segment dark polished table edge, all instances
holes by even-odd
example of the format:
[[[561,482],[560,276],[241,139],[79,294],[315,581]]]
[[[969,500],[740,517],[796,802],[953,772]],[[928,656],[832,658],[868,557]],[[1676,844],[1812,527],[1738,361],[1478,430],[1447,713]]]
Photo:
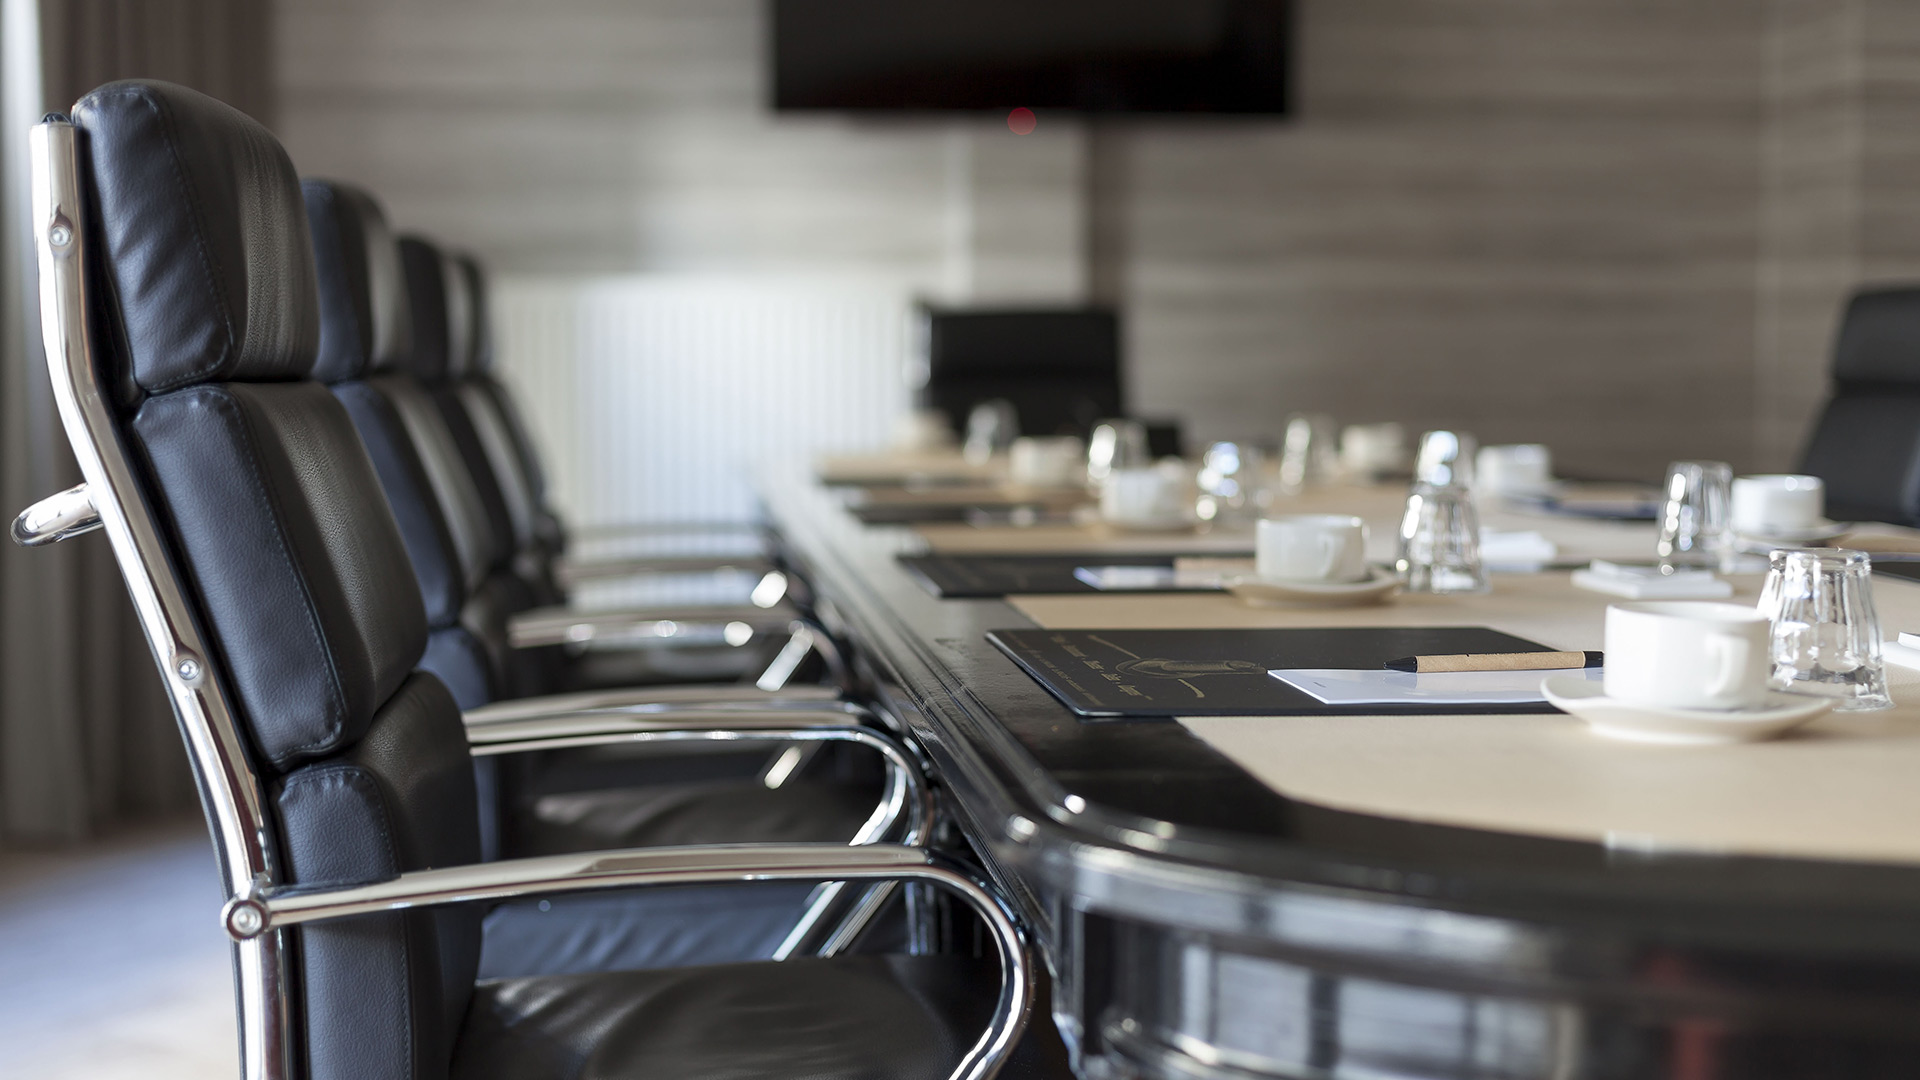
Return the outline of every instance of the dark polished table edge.
[[[925,549],[909,528],[859,525],[824,489],[792,480],[766,485],[768,508],[797,567],[813,580],[828,627],[852,642],[861,668],[930,757],[948,806],[1032,927],[1055,972],[1083,942],[1088,914],[1184,939],[1232,942],[1254,953],[1312,959],[1316,968],[1385,975],[1421,984],[1644,1006],[1650,993],[1680,1009],[1755,1020],[1791,1014],[1796,1023],[1834,1011],[1833,1022],[1879,1028],[1920,1010],[1920,866],[1734,856],[1664,849],[1628,840],[1608,845],[1417,823],[1314,806],[1280,796],[1172,720],[1083,724],[984,639],[986,630],[1034,626],[1004,600],[937,600],[895,558]],[[1727,972],[1750,972],[1753,986],[1729,988]],[[1833,1001],[1831,983],[1843,971],[1853,987]],[[1706,975],[1672,979],[1663,964]]]

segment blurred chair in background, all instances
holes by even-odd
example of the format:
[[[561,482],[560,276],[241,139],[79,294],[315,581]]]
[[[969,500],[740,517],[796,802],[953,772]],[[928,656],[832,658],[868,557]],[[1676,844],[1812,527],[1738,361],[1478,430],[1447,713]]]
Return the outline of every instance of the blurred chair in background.
[[[1920,287],[1905,286],[1860,290],[1849,300],[1838,331],[1832,368],[1833,390],[1801,460],[1800,472],[1820,477],[1826,484],[1828,516],[1841,520],[1868,520],[1920,526]]]
[[[944,411],[954,431],[965,431],[970,413],[981,402],[1004,398],[1017,414],[1018,435],[1087,435],[1101,418],[1125,415],[1119,314],[1108,308],[943,309],[923,308],[925,384],[918,389],[917,405]]]

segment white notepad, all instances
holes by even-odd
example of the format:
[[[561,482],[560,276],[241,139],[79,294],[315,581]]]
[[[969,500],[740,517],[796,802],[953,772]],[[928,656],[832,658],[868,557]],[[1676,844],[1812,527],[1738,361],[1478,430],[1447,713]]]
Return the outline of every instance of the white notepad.
[[[1546,701],[1540,687],[1544,678],[1579,674],[1594,682],[1602,679],[1602,668],[1517,671],[1414,673],[1383,670],[1325,669],[1271,669],[1268,674],[1329,705],[1527,704]]]

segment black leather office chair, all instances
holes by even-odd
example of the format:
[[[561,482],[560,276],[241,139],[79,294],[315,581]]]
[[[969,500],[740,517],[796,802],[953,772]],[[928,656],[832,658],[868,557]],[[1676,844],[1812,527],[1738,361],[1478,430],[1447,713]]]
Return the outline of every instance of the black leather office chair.
[[[1022,435],[1070,434],[1085,437],[1100,419],[1123,415],[1124,402],[1119,317],[1113,310],[1097,308],[952,310],[927,307],[922,310],[925,376],[917,405],[944,411],[955,431],[964,431],[971,408],[984,401],[1003,398],[1014,405]]]
[[[1800,470],[1825,481],[1829,516],[1839,520],[1868,520],[1920,526],[1920,287],[1895,287],[1859,291],[1849,301],[1838,333],[1832,369],[1833,391],[1803,457]]]
[[[584,536],[569,528],[553,506],[548,493],[547,467],[515,394],[495,374],[490,292],[486,274],[478,260],[468,253],[452,254],[459,277],[448,276],[448,312],[468,316],[466,363],[456,357],[450,368],[469,389],[469,409],[484,402],[508,438],[511,459],[489,458],[497,474],[516,470],[532,505],[534,533],[552,559],[554,577],[561,586],[641,572],[685,574],[719,571],[761,575],[778,568],[773,558],[778,538],[761,522],[678,522],[614,523],[586,530]],[[464,288],[464,297],[451,295]]]
[[[410,370],[429,391],[452,434],[512,573],[520,579],[533,603],[514,610],[509,621],[510,638],[517,648],[564,646],[586,654],[567,669],[570,686],[593,688],[652,680],[703,681],[741,673],[741,660],[766,655],[719,644],[726,627],[744,628],[771,650],[790,640],[790,627],[803,614],[784,594],[797,584],[785,574],[773,575],[774,594],[763,597],[756,590],[727,602],[635,610],[616,604],[608,608],[572,604],[555,571],[556,548],[544,523],[557,521],[537,497],[538,484],[523,465],[514,447],[519,441],[489,391],[498,385],[474,373],[473,303],[463,265],[425,238],[411,235],[400,240],[415,329],[415,345],[408,359]],[[634,650],[660,645],[677,646],[669,653]],[[704,562],[680,569],[706,572],[717,568]],[[619,656],[588,646],[620,646]]]
[[[909,756],[883,732],[864,728],[868,713],[823,693],[720,686],[598,695],[586,708],[574,697],[519,700],[517,717],[573,715],[602,725],[616,708],[633,718],[636,733],[683,736],[682,741],[514,756],[483,771],[484,806],[483,849],[491,858],[673,843],[860,842],[921,832],[909,805],[922,802]],[[429,640],[420,668],[439,677],[466,711],[486,706],[515,676],[498,603],[485,599],[490,588],[515,593],[517,580],[499,569],[498,549],[435,402],[398,364],[411,348],[410,311],[397,247],[377,203],[364,190],[311,179],[301,184],[316,261],[320,315],[319,356],[313,371],[345,406],[379,476],[425,602]],[[563,899],[559,912],[520,905],[490,916],[487,956],[491,970],[526,970],[534,957],[614,956],[605,942],[616,941],[626,966],[775,956],[797,928],[822,918],[806,886],[757,890],[730,898],[665,895],[615,903]],[[875,769],[822,781],[798,774],[772,787],[761,776],[768,740],[720,740],[745,722],[809,728],[812,736],[881,750],[892,767],[884,783]],[[498,741],[482,712],[469,737]]]
[[[207,808],[229,897],[221,918],[235,942],[244,1071],[249,1078],[641,1076],[992,1077],[1026,1021],[1033,980],[1016,926],[984,886],[925,850],[889,845],[690,848],[556,856],[481,864],[472,755],[455,702],[439,679],[418,670],[429,627],[403,542],[346,408],[312,377],[319,332],[313,258],[298,182],[284,151],[263,128],[216,101],[167,83],[111,83],[81,100],[70,123],[54,120],[35,128],[33,217],[49,363],[62,416],[88,483],[23,513],[14,532],[31,544],[105,526],[175,707]],[[477,981],[483,907],[499,900],[623,887],[767,880],[920,880],[949,890],[978,913],[1001,967],[959,956],[860,956],[749,965]]]

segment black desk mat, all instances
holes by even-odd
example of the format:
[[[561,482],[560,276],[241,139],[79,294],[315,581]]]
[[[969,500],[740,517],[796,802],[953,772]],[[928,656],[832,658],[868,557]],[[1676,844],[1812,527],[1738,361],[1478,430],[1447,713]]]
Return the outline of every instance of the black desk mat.
[[[1328,705],[1268,675],[1268,669],[1295,668],[1379,669],[1390,659],[1415,655],[1549,651],[1544,645],[1483,627],[1141,630],[993,630],[987,638],[1076,714],[1091,719],[1191,716],[1270,715],[1456,715],[1466,713],[1551,713],[1557,710],[1545,703],[1490,705]]]
[[[936,596],[947,599],[996,598],[1009,595],[1100,592],[1076,577],[1075,570],[1082,567],[1123,566],[1173,567],[1176,554],[1089,554],[1054,555],[901,555],[898,561]],[[1212,587],[1170,586],[1163,588],[1128,590],[1124,593],[1219,591]],[[1252,552],[1236,553],[1208,553],[1208,558],[1252,558]]]
[[[959,523],[967,520],[971,504],[925,503],[880,503],[852,506],[849,512],[864,525],[901,525],[943,523]]]

